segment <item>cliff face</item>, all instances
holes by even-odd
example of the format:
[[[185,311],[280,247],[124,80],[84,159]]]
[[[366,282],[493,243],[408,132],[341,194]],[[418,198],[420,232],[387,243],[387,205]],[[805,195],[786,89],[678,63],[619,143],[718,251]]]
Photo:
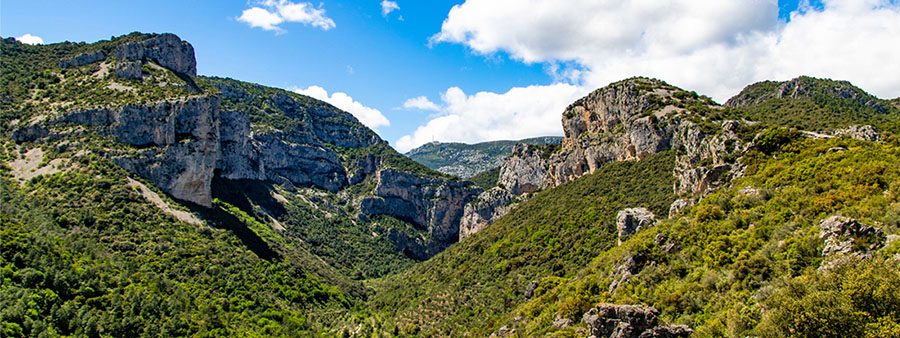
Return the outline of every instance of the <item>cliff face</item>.
[[[612,161],[639,160],[649,155],[672,149],[676,151],[676,164],[672,171],[677,181],[673,188],[676,193],[688,192],[700,197],[719,188],[734,177],[741,175],[742,167],[736,159],[749,147],[735,134],[740,123],[733,121],[712,121],[691,110],[709,111],[723,109],[713,102],[654,79],[632,78],[601,88],[571,104],[563,113],[562,124],[566,136],[558,148],[547,149],[521,144],[515,147],[512,154],[501,167],[499,182],[509,195],[526,197],[534,191],[563,184],[595,171],[602,166]],[[510,199],[504,194],[493,192],[479,197],[479,203],[466,210],[463,227],[469,235],[483,228],[510,210]],[[703,123],[713,128],[702,129],[697,123]]]
[[[475,199],[482,189],[475,186],[470,182],[424,177],[414,174],[391,169],[385,169],[377,172],[377,184],[374,192],[377,197],[364,199],[361,203],[361,210],[364,214],[371,215],[385,214],[397,217],[409,221],[422,230],[427,230],[438,244],[445,246],[457,241],[459,237],[459,225],[466,204]]]

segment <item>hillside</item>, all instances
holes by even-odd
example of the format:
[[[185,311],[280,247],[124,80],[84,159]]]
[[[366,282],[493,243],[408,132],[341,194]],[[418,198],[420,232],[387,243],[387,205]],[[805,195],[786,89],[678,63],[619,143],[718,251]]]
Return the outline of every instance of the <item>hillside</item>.
[[[60,336],[237,336],[472,337],[503,336],[610,337],[616,330],[624,337],[900,337],[900,112],[897,100],[881,100],[847,82],[808,78],[752,84],[724,105],[656,79],[635,76],[596,90],[560,111],[564,138],[493,142],[474,145],[430,144],[404,157],[350,114],[324,102],[292,92],[226,78],[198,75],[193,45],[172,34],[131,34],[94,43],[22,44],[11,38],[0,39],[0,134],[0,331],[3,337]],[[438,168],[486,165],[470,182],[411,160],[417,155]]]
[[[724,120],[718,132],[713,117],[742,116],[744,112],[714,105],[696,97],[660,82],[634,78],[603,88],[570,106],[563,120],[568,137],[547,162],[524,154],[519,160],[548,165],[547,177],[554,175],[553,165],[581,170],[577,177],[572,169],[555,169],[563,183],[541,190],[504,216],[430,260],[373,285],[377,291],[371,306],[407,332],[425,336],[496,335],[583,337],[601,328],[589,325],[587,310],[621,306],[600,304],[644,304],[658,310],[660,329],[672,333],[687,327],[696,336],[834,336],[846,331],[883,337],[895,328],[900,299],[896,299],[899,260],[897,243],[887,245],[897,232],[898,182],[896,137],[885,134],[882,138],[895,140],[887,145],[847,138],[807,139],[795,130],[764,127],[777,123],[765,120],[736,124]],[[846,232],[857,244],[823,260],[820,224],[832,215],[844,215],[879,228],[875,236]],[[645,207],[655,216],[654,226],[628,238],[617,216],[626,208]],[[697,125],[701,142],[680,139],[691,132]],[[654,119],[657,132],[647,132],[640,122]],[[842,303],[836,313],[816,301]],[[601,116],[578,120],[581,108]],[[724,170],[736,170],[740,174],[700,177]],[[639,143],[633,147],[608,145],[621,140]],[[835,276],[819,270],[819,265],[835,266]],[[689,132],[666,131],[672,125],[689,127]],[[842,255],[865,258],[845,264]],[[602,159],[611,156],[633,157],[631,161]],[[872,291],[853,289],[854,285],[873,285]],[[640,155],[640,148],[662,152]],[[841,286],[843,278],[851,276],[850,285]],[[616,247],[616,228],[623,243]],[[729,149],[744,149],[729,155]]]
[[[532,138],[516,141],[494,141],[471,144],[457,143],[431,142],[409,151],[405,154],[412,159],[430,168],[443,173],[464,178],[470,178],[480,173],[500,166],[510,154],[514,145],[518,143],[523,143],[535,145],[544,144],[556,144],[562,141],[562,137],[542,137]]]
[[[359,281],[403,270],[455,242],[462,204],[481,190],[472,184],[435,172],[401,155],[351,115],[321,101],[286,91],[228,79],[197,76],[193,46],[174,35],[134,33],[107,41],[31,46],[8,38],[2,40],[2,159],[3,279],[0,317],[6,337],[42,333],[125,336],[316,335],[340,330],[333,324],[372,292]],[[399,190],[416,192],[397,196]]]

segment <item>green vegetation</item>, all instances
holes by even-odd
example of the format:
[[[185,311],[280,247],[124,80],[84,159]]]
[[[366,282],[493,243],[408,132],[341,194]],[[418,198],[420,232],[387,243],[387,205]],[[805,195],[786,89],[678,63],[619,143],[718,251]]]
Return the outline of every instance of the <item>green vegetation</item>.
[[[497,167],[484,171],[470,178],[471,181],[483,189],[487,190],[494,187],[498,185],[500,169],[500,167]]]
[[[328,269],[311,256],[276,243],[256,242],[263,248],[246,245],[249,234],[234,230],[218,230],[179,222],[152,205],[126,184],[126,172],[108,161],[85,156],[77,158],[80,170],[35,177],[22,188],[5,177],[0,182],[3,191],[0,212],[0,279],[0,329],[5,337],[56,335],[97,336],[249,336],[311,335],[326,328],[314,313],[346,309],[352,304],[343,292],[319,281],[315,270]],[[232,218],[227,213],[209,211],[221,220]],[[234,226],[240,222],[214,223],[220,229]],[[267,256],[256,254],[267,249],[275,253]],[[333,285],[343,283],[331,279]]]
[[[758,152],[747,154],[748,176],[735,182],[732,188],[709,195],[689,211],[686,218],[662,221],[656,227],[643,231],[618,247],[600,254],[582,270],[526,303],[520,303],[500,321],[488,324],[494,331],[517,315],[525,318],[515,326],[526,335],[572,334],[571,329],[553,328],[550,324],[558,314],[578,320],[587,306],[595,303],[646,304],[661,309],[663,322],[689,325],[695,329],[697,337],[744,336],[782,337],[821,337],[826,336],[879,337],[892,336],[899,325],[900,263],[891,260],[897,249],[887,248],[870,260],[848,264],[826,274],[816,271],[822,261],[818,222],[831,215],[842,214],[869,224],[879,225],[889,234],[897,232],[900,179],[900,148],[896,145],[880,145],[845,138],[830,140],[793,140],[789,138],[777,143],[777,157]],[[611,272],[627,255],[644,254],[654,263],[647,266],[624,286],[611,293],[606,288],[612,280]],[[658,235],[681,244],[681,251],[666,253],[662,249],[664,243],[656,241]],[[756,188],[759,193],[740,193],[747,186]],[[837,147],[848,149],[841,152],[828,151]]]
[[[432,142],[421,146],[408,152],[406,155],[429,168],[448,174],[454,175],[464,178],[469,178],[479,173],[501,165],[510,154],[514,145],[518,143],[523,143],[535,145],[544,144],[557,144],[561,142],[561,137],[548,136],[532,138],[516,141],[495,141],[472,144]]]
[[[879,99],[845,81],[801,77],[789,82],[790,86],[784,87],[788,92],[782,93],[781,88],[787,84],[783,82],[766,81],[750,85],[734,98],[730,100],[741,104],[737,107],[745,110],[749,119],[763,122],[769,125],[816,131],[835,129],[855,124],[871,124],[876,125],[900,120],[900,109],[889,101]]]
[[[490,334],[486,329],[499,322],[508,309],[524,302],[524,290],[531,280],[539,280],[549,276],[570,277],[588,263],[591,258],[609,249],[615,242],[615,213],[624,207],[645,206],[659,216],[665,214],[669,205],[675,198],[672,194],[673,153],[664,153],[636,162],[617,162],[601,167],[597,172],[556,188],[540,192],[499,221],[432,258],[404,272],[373,284],[377,291],[370,305],[374,311],[385,311],[404,333],[419,332],[424,336],[459,336],[468,330],[476,336],[486,336]]]

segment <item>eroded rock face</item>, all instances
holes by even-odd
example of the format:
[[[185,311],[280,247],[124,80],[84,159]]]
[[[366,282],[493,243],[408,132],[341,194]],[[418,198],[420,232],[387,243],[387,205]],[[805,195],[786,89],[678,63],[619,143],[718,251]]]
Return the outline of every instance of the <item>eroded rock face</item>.
[[[209,207],[212,203],[210,186],[219,153],[219,101],[217,97],[199,97],[181,100],[156,102],[142,105],[133,104],[115,108],[101,108],[73,111],[52,123],[69,122],[100,128],[99,132],[111,135],[119,142],[145,148],[136,156],[119,156],[112,159],[116,164],[149,180],[173,197]]]
[[[481,230],[513,209],[515,206],[514,202],[518,201],[519,198],[503,188],[495,187],[478,195],[477,199],[465,205],[464,212],[460,222],[460,240],[465,238]]]
[[[98,52],[80,54],[74,57],[68,59],[60,60],[59,67],[64,69],[73,67],[77,67],[92,63],[101,61],[107,58],[106,54],[101,51],[96,51]]]
[[[824,240],[825,244],[822,255],[824,257],[843,255],[851,255],[862,258],[867,258],[871,257],[873,251],[883,247],[885,242],[885,236],[881,229],[876,228],[861,223],[854,219],[840,216],[832,216],[820,222],[820,238]]]
[[[464,206],[481,193],[482,189],[475,186],[470,182],[462,181],[455,181],[438,178],[428,178],[389,168],[377,172],[377,184],[375,190],[376,198],[363,199],[360,206],[362,212],[367,215],[381,214],[394,216],[411,222],[416,226],[431,233],[435,241],[449,244],[457,241],[459,237],[459,224],[464,212]]]
[[[543,151],[541,146],[531,145],[520,143],[514,146],[510,157],[505,160],[500,169],[498,184],[504,187],[513,195],[520,195],[527,194],[546,187],[547,162],[541,156]]]
[[[655,225],[655,218],[652,212],[651,212],[645,208],[628,208],[619,211],[616,216],[618,235],[618,244],[621,245],[622,241],[641,230]]]
[[[122,62],[118,63],[115,71],[115,75],[117,78],[128,79],[141,79],[143,75],[143,68],[141,62],[135,61],[133,62]]]
[[[133,42],[117,46],[115,53],[115,58],[121,61],[139,61],[145,58],[154,59],[157,64],[170,69],[176,72],[192,76],[196,76],[196,62],[192,45],[185,41],[183,41],[176,35],[167,33],[147,39],[141,42]]]
[[[747,148],[735,134],[739,122],[727,121],[721,123],[722,132],[711,135],[705,133],[688,117],[692,113],[674,103],[686,96],[683,92],[658,80],[634,78],[619,82],[598,90],[570,105],[563,115],[563,125],[566,137],[562,144],[562,150],[550,156],[547,181],[550,186],[557,186],[594,171],[605,164],[614,161],[638,159],[670,149],[676,149],[676,165],[673,173],[677,179],[674,189],[678,192],[692,192],[699,195],[704,195],[719,188],[731,179],[741,175],[743,169],[736,160]]]
[[[873,126],[869,125],[865,125],[859,126],[855,125],[845,128],[832,131],[831,134],[837,136],[842,136],[846,135],[860,140],[872,142],[880,142],[881,138],[879,132]]]
[[[681,211],[693,205],[693,200],[689,199],[679,199],[670,204],[669,213],[668,217],[673,218]]]
[[[654,308],[640,305],[624,305],[602,304],[587,311],[583,316],[583,321],[589,326],[591,337],[602,338],[637,338],[666,337],[688,337],[693,331],[686,326],[657,326],[659,311]]]

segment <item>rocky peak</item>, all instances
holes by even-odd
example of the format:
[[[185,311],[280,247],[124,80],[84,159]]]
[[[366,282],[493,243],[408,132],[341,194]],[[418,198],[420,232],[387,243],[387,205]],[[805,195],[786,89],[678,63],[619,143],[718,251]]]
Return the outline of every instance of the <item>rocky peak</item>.
[[[189,43],[170,33],[166,33],[159,35],[153,36],[140,42],[130,42],[117,46],[114,54],[115,58],[121,61],[139,61],[145,58],[152,59],[158,64],[179,73],[192,76],[196,76],[196,61],[193,46]]]

